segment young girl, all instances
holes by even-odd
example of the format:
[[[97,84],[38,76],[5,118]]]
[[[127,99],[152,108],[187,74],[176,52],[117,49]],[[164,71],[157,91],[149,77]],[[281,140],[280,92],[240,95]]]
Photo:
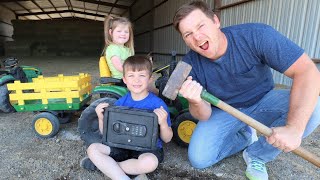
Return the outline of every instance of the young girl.
[[[120,79],[123,77],[123,71],[122,66],[125,59],[134,54],[133,31],[131,22],[127,18],[123,17],[118,17],[108,16],[105,20],[104,25],[105,45],[105,49],[104,51],[108,65],[112,75],[112,77]]]

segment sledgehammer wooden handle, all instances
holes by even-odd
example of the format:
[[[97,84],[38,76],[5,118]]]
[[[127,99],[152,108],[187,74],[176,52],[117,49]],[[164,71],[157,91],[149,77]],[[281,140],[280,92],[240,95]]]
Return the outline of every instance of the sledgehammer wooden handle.
[[[271,136],[272,132],[272,129],[268,127],[254,119],[238,110],[219,99],[209,93],[205,91],[202,91],[201,95],[202,99],[221,109],[235,117],[252,127],[261,133],[266,136]],[[295,153],[311,163],[320,168],[320,158],[318,157],[314,154],[301,147],[299,147],[291,152]]]
[[[214,96],[203,90],[201,94],[202,99],[223,110],[232,115],[238,119],[252,127],[266,136],[270,136],[272,134],[272,130],[268,127],[252,118],[222,101]],[[166,97],[173,100],[176,98],[180,88],[185,80],[189,74],[192,68],[190,65],[182,61],[180,61],[172,73],[162,93]],[[320,159],[314,154],[300,147],[292,151],[296,154],[300,156],[311,163],[320,168]]]

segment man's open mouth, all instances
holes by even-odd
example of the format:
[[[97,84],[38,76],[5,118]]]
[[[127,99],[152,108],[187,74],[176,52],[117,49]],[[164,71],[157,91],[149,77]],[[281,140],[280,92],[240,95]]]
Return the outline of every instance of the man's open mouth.
[[[205,41],[199,45],[200,48],[204,50],[207,50],[209,46],[209,45],[208,41]]]

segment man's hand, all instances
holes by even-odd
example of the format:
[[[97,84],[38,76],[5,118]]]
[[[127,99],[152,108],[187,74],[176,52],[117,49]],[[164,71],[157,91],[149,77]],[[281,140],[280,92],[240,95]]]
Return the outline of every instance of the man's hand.
[[[292,126],[287,125],[285,126],[272,128],[273,133],[272,134],[271,136],[267,137],[266,138],[267,142],[277,148],[285,152],[289,152],[293,150],[294,150],[300,146],[302,140],[302,136],[301,133],[297,132],[296,128],[295,128]]]
[[[201,95],[203,88],[199,83],[193,80],[191,76],[189,76],[186,81],[182,84],[181,88],[179,91],[180,95],[187,99],[189,103],[189,110],[193,117],[201,121],[205,121],[208,120],[211,115],[212,111],[210,103],[206,102],[207,101],[202,100]]]
[[[197,82],[192,80],[192,78],[193,77],[189,76],[186,81],[182,84],[181,89],[180,88],[179,93],[191,103],[197,104],[201,103],[202,100],[200,95],[202,91],[203,87]]]
[[[157,115],[158,119],[158,124],[161,126],[167,124],[167,120],[168,114],[166,110],[161,106],[161,107],[154,110],[154,113]]]

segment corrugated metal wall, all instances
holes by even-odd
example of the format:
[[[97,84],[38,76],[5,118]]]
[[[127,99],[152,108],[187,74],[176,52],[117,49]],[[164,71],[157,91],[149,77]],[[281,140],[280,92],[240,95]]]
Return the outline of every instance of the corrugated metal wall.
[[[222,27],[249,22],[259,22],[269,24],[293,41],[302,47],[311,58],[320,58],[320,0],[256,0],[247,3],[238,5],[233,7],[221,10],[221,19]],[[180,54],[185,54],[188,50],[179,33],[171,25],[174,13],[182,5],[190,0],[138,0],[131,9],[131,19],[134,23],[135,43],[136,52],[144,53],[153,52],[155,61],[162,63],[167,63],[170,59],[170,54],[173,50]],[[291,85],[291,80],[276,72],[273,72],[275,81],[277,84]],[[239,2],[239,0],[222,0],[221,6],[227,5],[232,3]],[[213,10],[214,7],[214,0],[205,0]],[[177,58],[181,59],[182,55]]]
[[[312,58],[320,58],[320,10],[320,0],[256,0],[250,2],[226,9],[221,11],[221,22],[223,27],[238,24],[250,22],[258,22],[265,23],[272,26],[284,35],[306,50],[304,51]],[[273,70],[273,72],[275,83],[279,84],[288,85],[290,86],[292,83],[291,79]],[[238,2],[234,0],[222,0],[222,6],[231,3]]]
[[[11,20],[16,18],[14,14],[10,11],[2,6],[0,6],[0,56],[4,55],[5,51],[4,48],[6,40],[7,41],[13,41],[12,37],[13,33],[13,27],[11,21]]]
[[[137,53],[145,54],[149,52],[153,52],[154,60],[162,63],[166,63],[171,57],[164,54],[170,54],[173,49],[176,48],[176,40],[178,40],[178,34],[174,30],[172,26],[168,26],[168,24],[172,23],[172,17],[175,10],[179,5],[183,4],[183,2],[178,5],[172,5],[172,3],[179,3],[179,1],[155,0],[154,1],[138,0],[134,5],[131,10],[131,19],[134,23],[134,29],[135,39],[134,37],[135,45],[135,49]],[[180,44],[184,44],[181,40]]]
[[[190,1],[188,0],[152,0],[154,1],[146,0],[139,0],[131,7],[131,14],[130,19],[134,22],[135,45],[135,49],[137,53],[141,53],[145,54],[149,52],[153,52],[154,60],[159,63],[162,64],[168,63],[170,60],[170,55],[172,51],[176,51],[179,54],[185,54],[188,50],[179,33],[171,26],[174,14],[177,9],[183,4]],[[213,1],[207,0],[207,2],[213,9]],[[183,56],[178,56],[179,60]]]

